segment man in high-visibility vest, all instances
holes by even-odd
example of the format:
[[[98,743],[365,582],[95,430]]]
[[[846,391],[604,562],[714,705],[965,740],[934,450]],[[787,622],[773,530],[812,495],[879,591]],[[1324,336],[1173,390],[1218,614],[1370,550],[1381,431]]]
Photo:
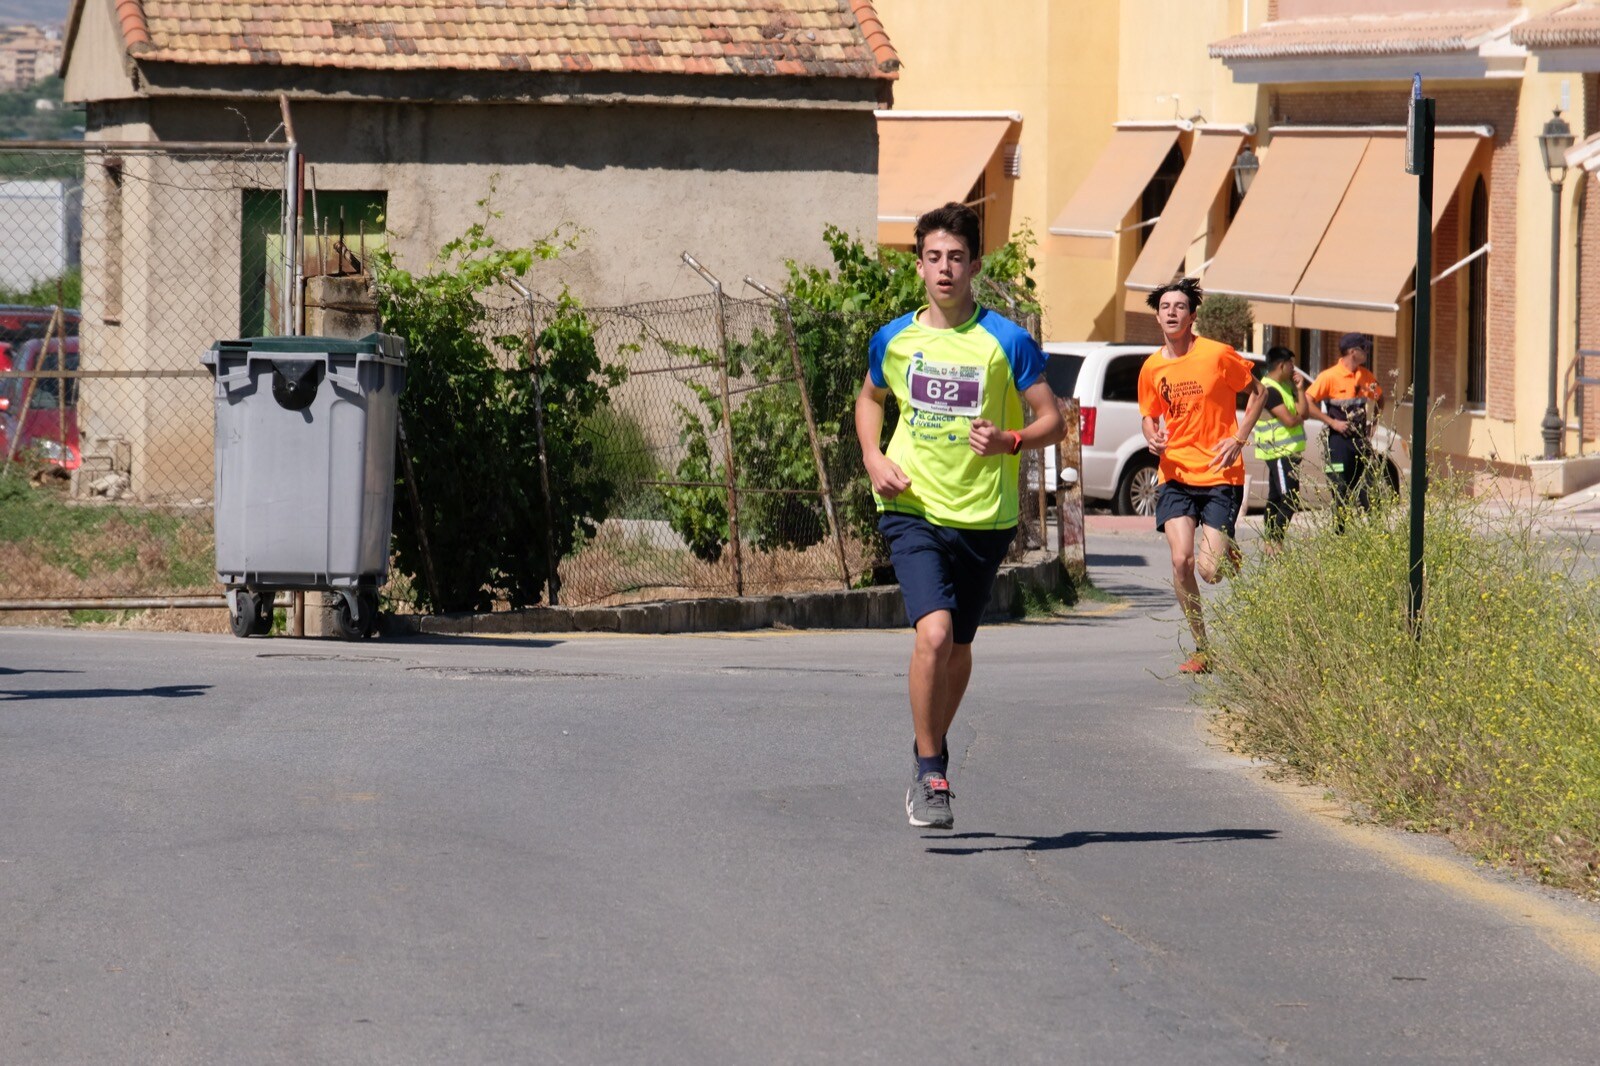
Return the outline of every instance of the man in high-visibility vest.
[[[1264,520],[1264,549],[1269,555],[1280,551],[1288,523],[1299,508],[1299,468],[1306,445],[1304,384],[1296,374],[1294,353],[1289,348],[1274,346],[1267,351],[1260,380],[1267,389],[1265,415],[1254,430],[1255,457],[1264,461],[1267,470],[1268,494]]]

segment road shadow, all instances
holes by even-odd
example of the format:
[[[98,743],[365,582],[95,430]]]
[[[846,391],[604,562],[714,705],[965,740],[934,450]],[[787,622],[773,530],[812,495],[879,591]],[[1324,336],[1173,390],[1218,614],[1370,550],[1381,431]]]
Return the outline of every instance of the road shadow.
[[[31,668],[19,669],[0,666],[0,676],[7,676],[27,674],[75,674],[85,672],[80,670]]]
[[[1093,552],[1088,552],[1085,557],[1086,565],[1092,568],[1097,567],[1147,567],[1151,565],[1150,558],[1147,554],[1109,554]]]
[[[1008,835],[986,832],[927,835],[923,839],[943,841],[1012,841],[1016,843],[999,843],[989,846],[950,847],[930,847],[926,849],[930,854],[965,856],[993,852],[1044,852],[1077,848],[1091,844],[1164,843],[1208,843],[1213,842],[1275,840],[1280,831],[1269,829],[1214,829],[1201,831],[1076,831],[1051,836]]]
[[[0,690],[0,702],[30,700],[81,700],[111,698],[157,697],[162,698],[184,698],[200,696],[210,689],[212,685],[167,685],[138,689],[95,688],[85,689],[60,689],[36,691],[28,690]]]
[[[466,646],[501,647],[540,649],[556,647],[568,641],[561,639],[550,639],[508,635],[503,637],[462,634],[386,633],[379,642],[373,642],[374,645],[439,646],[461,647]]]
[[[1144,613],[1158,612],[1175,605],[1175,598],[1170,586],[1154,586],[1116,580],[1116,576],[1096,575],[1091,570],[1091,576],[1097,588],[1124,601],[1128,606]]]

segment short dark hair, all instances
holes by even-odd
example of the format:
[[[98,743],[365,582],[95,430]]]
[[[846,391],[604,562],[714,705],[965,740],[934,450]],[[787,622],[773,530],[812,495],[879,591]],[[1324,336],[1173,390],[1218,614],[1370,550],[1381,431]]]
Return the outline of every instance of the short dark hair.
[[[1295,353],[1287,347],[1279,346],[1270,347],[1265,356],[1263,366],[1266,371],[1274,370],[1285,362],[1292,363],[1297,359]]]
[[[1195,278],[1185,277],[1158,287],[1147,296],[1146,303],[1153,310],[1159,310],[1161,298],[1169,292],[1181,292],[1188,298],[1190,313],[1197,313],[1205,294]]]
[[[970,258],[978,258],[981,253],[981,222],[976,212],[966,205],[952,201],[939,208],[926,212],[918,218],[915,229],[915,253],[919,258],[922,253],[926,236],[936,231],[947,231],[964,242]]]

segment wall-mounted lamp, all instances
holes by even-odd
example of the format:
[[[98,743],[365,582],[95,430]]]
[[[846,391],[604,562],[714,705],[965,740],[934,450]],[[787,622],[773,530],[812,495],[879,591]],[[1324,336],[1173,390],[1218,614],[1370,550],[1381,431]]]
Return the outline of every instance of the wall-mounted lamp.
[[[1247,146],[1241,150],[1231,168],[1236,189],[1242,199],[1247,193],[1260,167],[1259,160],[1255,153]]]

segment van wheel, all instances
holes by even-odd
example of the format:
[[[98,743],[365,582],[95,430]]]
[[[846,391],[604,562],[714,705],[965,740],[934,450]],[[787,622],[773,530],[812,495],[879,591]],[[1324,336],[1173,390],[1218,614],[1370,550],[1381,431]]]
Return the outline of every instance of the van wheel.
[[[1113,501],[1113,510],[1116,515],[1154,516],[1158,482],[1158,467],[1153,458],[1133,458],[1127,465],[1118,484]]]

